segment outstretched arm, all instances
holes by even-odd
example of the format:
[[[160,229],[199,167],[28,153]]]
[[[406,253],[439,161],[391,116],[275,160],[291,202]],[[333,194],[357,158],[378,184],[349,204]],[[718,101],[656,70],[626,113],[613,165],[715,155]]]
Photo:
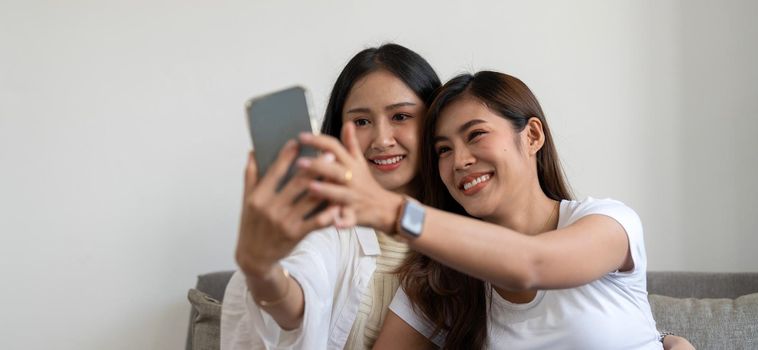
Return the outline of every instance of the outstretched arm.
[[[488,281],[501,288],[515,290],[570,288],[593,281],[610,272],[622,267],[628,255],[628,244],[623,227],[611,218],[599,215],[590,215],[565,228],[535,236],[528,236],[500,226],[426,207],[425,228],[421,236],[410,243],[412,248],[442,263],[475,277]]]
[[[633,267],[627,236],[623,226],[612,218],[602,215],[588,215],[568,227],[536,236],[528,236],[497,225],[427,207],[422,236],[410,242],[412,248],[450,267],[508,290],[569,288],[585,284],[616,270],[624,270]],[[337,163],[325,163],[317,160],[298,163],[314,177],[322,177],[330,181],[313,181],[309,187],[311,193],[354,211],[355,224],[370,226],[385,232],[394,232],[400,206],[404,203],[401,195],[383,189],[372,177],[354,134],[354,126],[348,123],[343,130],[343,138],[348,148],[344,148],[338,140],[328,136],[303,136],[301,142],[336,155]]]
[[[283,329],[294,329],[300,325],[305,307],[304,295],[301,287],[278,263],[282,258],[286,257],[309,232],[330,225],[337,209],[333,207],[305,219],[306,214],[319,204],[320,200],[307,195],[303,199],[298,195],[305,191],[310,180],[305,174],[299,173],[278,192],[274,190],[297,154],[297,144],[291,140],[281,151],[271,168],[259,181],[254,153],[250,153],[245,175],[244,197],[235,257],[240,269],[244,273],[247,286],[253,299],[261,309],[269,313]]]

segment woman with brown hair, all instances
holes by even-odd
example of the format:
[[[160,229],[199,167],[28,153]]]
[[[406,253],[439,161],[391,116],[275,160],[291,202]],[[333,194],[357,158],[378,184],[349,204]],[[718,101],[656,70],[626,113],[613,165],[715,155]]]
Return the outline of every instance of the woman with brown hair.
[[[571,200],[547,123],[536,98],[524,83],[512,76],[494,72],[480,72],[474,75],[460,75],[444,85],[431,105],[422,129],[420,170],[423,205],[406,196],[385,191],[372,180],[354,137],[355,127],[347,124],[342,131],[347,151],[333,138],[303,135],[301,142],[335,153],[338,163],[328,164],[313,163],[306,166],[312,176],[322,176],[329,181],[313,181],[309,187],[311,194],[341,205],[354,214],[355,222],[404,238],[415,251],[400,268],[402,289],[397,293],[375,348],[399,348],[421,343],[449,349],[472,348],[557,349],[662,349],[661,337],[655,327],[646,292],[646,262],[642,226],[635,212],[620,202],[608,199]]]

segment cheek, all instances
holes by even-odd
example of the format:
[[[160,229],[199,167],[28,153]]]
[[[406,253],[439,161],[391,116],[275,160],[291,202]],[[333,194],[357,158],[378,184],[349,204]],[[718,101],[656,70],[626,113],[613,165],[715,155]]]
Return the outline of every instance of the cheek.
[[[408,125],[407,127],[396,130],[395,136],[401,143],[406,150],[410,152],[415,154],[419,147],[419,141],[416,126]]]
[[[476,154],[478,158],[487,162],[492,162],[496,163],[505,162],[510,162],[509,158],[512,157],[512,154],[515,150],[515,146],[510,145],[505,145],[501,143],[495,142],[482,142],[477,145]]]
[[[368,130],[364,129],[355,129],[356,131],[356,137],[358,141],[361,150],[365,153],[368,149],[370,147],[372,135],[371,134]]]
[[[452,157],[447,157],[445,158],[441,158],[438,163],[438,171],[442,181],[445,186],[449,188],[452,180],[453,182],[453,177],[451,169],[452,169],[452,161],[449,159]]]

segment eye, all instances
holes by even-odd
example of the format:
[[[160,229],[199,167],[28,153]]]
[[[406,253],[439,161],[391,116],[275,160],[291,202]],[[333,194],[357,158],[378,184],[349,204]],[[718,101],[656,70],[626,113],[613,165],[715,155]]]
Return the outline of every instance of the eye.
[[[441,157],[442,156],[447,153],[451,150],[449,147],[445,146],[440,146],[436,148],[436,154]]]
[[[370,122],[368,119],[364,118],[357,118],[353,120],[353,123],[358,127],[360,127],[368,125]]]
[[[488,132],[486,132],[482,130],[474,130],[468,135],[467,139],[469,142],[474,140],[478,138],[478,137],[487,133]]]
[[[393,120],[391,121],[404,121],[408,119],[413,118],[411,116],[406,114],[400,113],[393,115],[391,119]]]

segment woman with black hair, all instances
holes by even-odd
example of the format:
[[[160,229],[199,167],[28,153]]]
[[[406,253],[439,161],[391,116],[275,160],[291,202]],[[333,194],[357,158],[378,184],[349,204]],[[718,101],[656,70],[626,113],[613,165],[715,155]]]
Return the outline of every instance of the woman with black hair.
[[[310,218],[303,217],[322,201],[312,196],[299,197],[311,178],[299,173],[277,194],[272,189],[297,154],[297,145],[293,141],[281,151],[280,156],[265,176],[257,180],[254,155],[251,151],[246,172],[244,201],[236,257],[240,270],[234,274],[226,289],[221,319],[221,348],[225,350],[248,349],[370,349],[377,336],[399,281],[394,272],[408,252],[407,246],[384,233],[367,227],[336,228],[342,214],[336,205]],[[344,123],[355,125],[361,156],[367,160],[369,174],[385,191],[417,197],[415,179],[417,172],[419,127],[434,92],[441,84],[432,67],[418,54],[400,45],[388,44],[364,50],[351,59],[337,79],[331,94],[322,126],[322,134],[338,136]],[[312,161],[318,163],[334,162],[334,155],[327,153]]]

